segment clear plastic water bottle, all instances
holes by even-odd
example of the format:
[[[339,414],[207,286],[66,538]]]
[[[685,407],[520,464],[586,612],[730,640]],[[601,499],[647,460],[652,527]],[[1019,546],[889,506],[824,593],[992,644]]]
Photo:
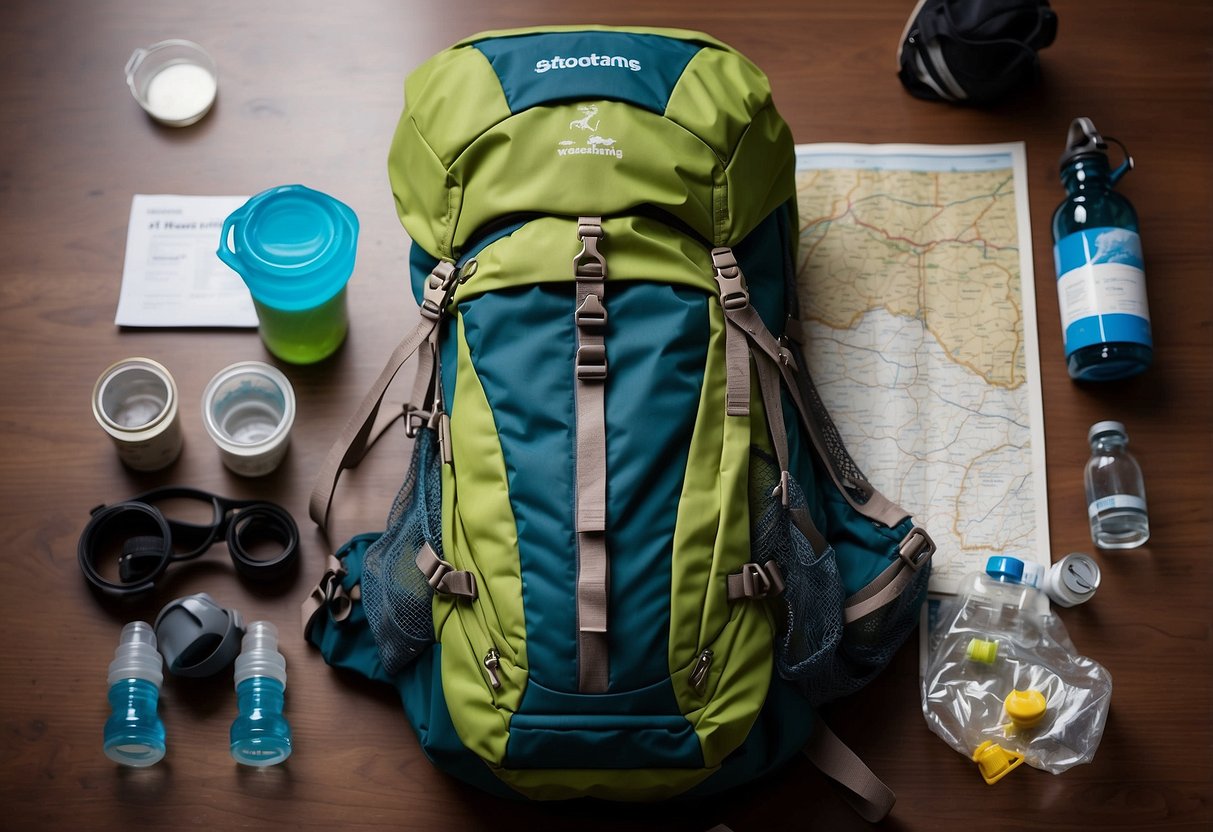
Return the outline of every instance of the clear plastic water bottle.
[[[985,634],[990,641],[1009,637],[1026,644],[1034,644],[1039,623],[1049,612],[1047,597],[1033,585],[1023,581],[1025,566],[1023,561],[1010,557],[990,557],[984,572],[971,572],[963,578],[957,593],[962,626]]]
[[[267,621],[254,621],[247,627],[242,643],[242,650],[235,662],[235,681],[239,713],[230,730],[231,754],[238,763],[254,766],[268,766],[280,763],[288,758],[292,750],[291,729],[283,714],[286,679],[286,660],[277,649],[278,633],[273,624]]]
[[[1115,421],[1101,421],[1090,427],[1088,438],[1092,453],[1085,469],[1085,486],[1092,539],[1097,547],[1108,549],[1127,549],[1143,545],[1149,539],[1149,525],[1143,476],[1137,461],[1127,450],[1128,438],[1123,424]]]
[[[166,753],[165,730],[157,711],[159,689],[162,682],[162,658],[157,650],[155,634],[151,626],[142,620],[126,624],[108,671],[108,699],[113,712],[104,725],[104,754],[115,762],[134,767],[150,766],[162,759]]]
[[[1073,379],[1087,381],[1122,379],[1144,371],[1151,363],[1153,350],[1141,244],[1136,213],[1130,202],[1113,188],[1134,163],[1126,149],[1124,162],[1110,171],[1107,144],[1088,117],[1073,120],[1060,161],[1061,179],[1068,196],[1053,213],[1052,230],[1059,302],[1068,372]]]

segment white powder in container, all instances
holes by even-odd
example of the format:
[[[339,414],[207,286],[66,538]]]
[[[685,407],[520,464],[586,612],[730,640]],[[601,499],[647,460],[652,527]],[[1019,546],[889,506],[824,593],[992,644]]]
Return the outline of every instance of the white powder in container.
[[[176,63],[167,66],[151,78],[146,89],[146,109],[157,120],[168,123],[189,124],[204,115],[211,106],[217,91],[217,81],[207,69],[193,63]]]

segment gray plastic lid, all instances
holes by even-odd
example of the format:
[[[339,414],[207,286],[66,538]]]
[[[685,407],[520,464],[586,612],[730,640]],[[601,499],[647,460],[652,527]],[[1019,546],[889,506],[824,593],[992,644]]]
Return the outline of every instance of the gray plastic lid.
[[[160,651],[171,673],[185,677],[205,677],[214,675],[230,665],[239,653],[244,628],[238,611],[221,608],[206,592],[175,599],[162,609],[155,622],[155,631]]]
[[[1124,424],[1118,421],[1107,420],[1098,422],[1091,426],[1088,433],[1088,443],[1094,442],[1097,437],[1112,433],[1118,433],[1124,437],[1127,443],[1128,438]]]
[[[1060,577],[1062,584],[1077,596],[1085,596],[1095,592],[1099,585],[1101,576],[1098,566],[1088,557],[1077,554],[1073,554],[1066,557],[1061,564]]]

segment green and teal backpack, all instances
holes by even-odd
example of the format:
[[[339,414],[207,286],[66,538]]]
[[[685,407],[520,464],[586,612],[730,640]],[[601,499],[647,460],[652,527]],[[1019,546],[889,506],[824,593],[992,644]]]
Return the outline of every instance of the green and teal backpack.
[[[359,535],[339,550],[304,609],[307,636],[329,662],[396,686],[425,754],[439,767],[493,793],[544,799],[651,800],[716,792],[760,777],[801,750],[860,794],[872,818],[888,812],[892,794],[839,773],[857,766],[815,715],[815,706],[855,691],[880,671],[916,625],[934,548],[928,535],[868,483],[845,450],[802,361],[794,269],[797,234],[793,141],[762,73],[739,53],[706,35],[687,31],[586,26],[485,33],[444,50],[412,73],[388,164],[399,215],[413,242],[410,266],[422,321],[403,341],[326,461],[309,509],[323,527],[339,471],[357,464],[377,435],[382,395],[403,363],[417,355],[417,382],[403,415],[414,442],[411,466],[382,534]]]

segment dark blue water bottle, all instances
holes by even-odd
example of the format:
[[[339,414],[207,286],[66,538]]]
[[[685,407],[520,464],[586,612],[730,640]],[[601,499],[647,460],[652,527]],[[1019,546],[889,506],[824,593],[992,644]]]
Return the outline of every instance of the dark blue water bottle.
[[[1125,150],[1125,159],[1115,170],[1110,169],[1107,144],[1088,118],[1076,118],[1069,128],[1065,150],[1060,159],[1061,179],[1068,196],[1054,212],[1052,227],[1059,302],[1068,372],[1073,379],[1084,381],[1114,380],[1136,375],[1150,366],[1153,350],[1142,253],[1136,213],[1130,202],[1113,188],[1119,179],[1134,166],[1132,158]]]

